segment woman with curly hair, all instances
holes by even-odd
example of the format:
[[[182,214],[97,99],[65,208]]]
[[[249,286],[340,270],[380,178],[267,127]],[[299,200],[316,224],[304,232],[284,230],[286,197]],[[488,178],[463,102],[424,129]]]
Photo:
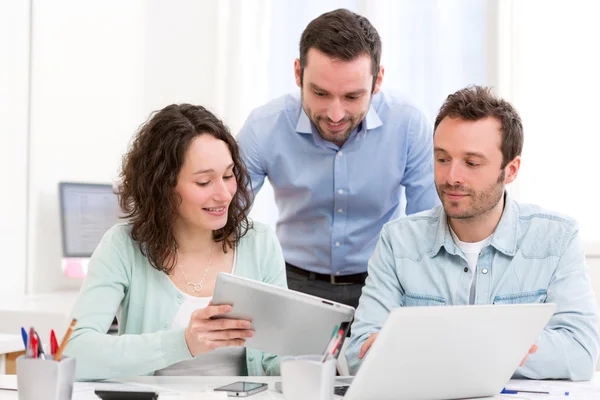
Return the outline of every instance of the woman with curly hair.
[[[124,156],[119,191],[120,205],[128,222],[114,226],[104,236],[91,258],[88,271],[72,314],[78,321],[65,353],[77,358],[77,380],[93,380],[149,374],[190,375],[258,375],[279,373],[278,357],[243,347],[246,339],[253,335],[250,321],[210,318],[231,312],[231,306],[211,304],[217,273],[226,272],[286,288],[285,264],[280,246],[274,233],[265,226],[247,219],[251,200],[248,172],[240,156],[236,141],[221,121],[203,107],[183,104],[168,106],[155,114],[140,128],[128,153]],[[116,314],[119,324],[119,336],[109,335],[107,331]]]

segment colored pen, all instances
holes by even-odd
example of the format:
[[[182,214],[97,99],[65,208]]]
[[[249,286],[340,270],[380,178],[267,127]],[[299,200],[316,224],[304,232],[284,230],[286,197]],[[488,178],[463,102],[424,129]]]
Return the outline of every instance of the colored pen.
[[[329,359],[336,356],[338,348],[341,348],[341,343],[344,335],[344,331],[341,327],[335,335],[333,343],[328,352],[326,355],[325,360]]]
[[[25,351],[27,351],[28,343],[28,336],[26,330],[25,331],[24,327],[21,327],[21,335],[23,340]]]
[[[32,358],[34,358],[33,344],[34,338],[34,328],[32,327],[30,327],[28,337],[28,343],[26,351],[26,356]]]
[[[534,394],[543,394],[550,395],[550,394],[562,396],[569,396],[570,392],[566,391],[562,392],[553,392],[543,391],[525,390],[510,388],[505,388],[499,393],[504,394],[519,394],[523,393]]]
[[[58,344],[56,336],[55,331],[52,329],[50,333],[50,341],[51,351],[51,355],[55,355],[55,354],[58,349]]]
[[[31,337],[32,359],[33,358],[38,358],[39,343],[38,339],[35,334],[30,335]]]
[[[337,333],[340,325],[336,325],[333,330],[331,339],[330,340],[327,345],[322,357],[322,362],[325,362],[328,358],[331,351],[335,343],[337,338]]]
[[[344,323],[340,324],[341,338],[338,343],[337,347],[333,353],[333,356],[336,360],[339,356],[339,352],[340,353],[344,342],[347,337],[347,333],[349,328],[350,328],[350,323],[348,322],[342,322]]]
[[[42,359],[46,359],[45,350],[44,352],[42,341],[40,338],[38,333],[34,330],[34,334],[36,338],[38,346],[37,354],[37,358],[38,357]]]
[[[60,361],[61,360],[62,354],[67,344],[75,326],[77,321],[76,319],[72,319],[72,320],[67,330],[57,351],[54,356],[54,360],[56,361]]]

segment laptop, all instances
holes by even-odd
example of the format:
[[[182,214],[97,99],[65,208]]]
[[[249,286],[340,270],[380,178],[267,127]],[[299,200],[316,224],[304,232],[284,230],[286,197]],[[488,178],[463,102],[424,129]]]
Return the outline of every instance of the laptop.
[[[345,395],[343,400],[381,399],[438,400],[492,396],[500,393],[555,311],[555,303],[539,304],[487,305],[424,307],[405,307],[394,309],[390,314]]]
[[[218,273],[212,300],[213,304],[232,304],[232,312],[220,317],[250,320],[255,333],[253,337],[246,339],[246,347],[278,355],[321,355],[330,341],[335,328],[345,322],[350,323],[354,315],[354,308],[349,306],[299,292],[226,273]]]

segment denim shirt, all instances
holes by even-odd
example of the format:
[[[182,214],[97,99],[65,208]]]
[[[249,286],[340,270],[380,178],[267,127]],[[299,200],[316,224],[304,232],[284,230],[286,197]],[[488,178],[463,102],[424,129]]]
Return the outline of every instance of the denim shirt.
[[[539,348],[515,373],[515,378],[589,380],[593,376],[598,355],[598,320],[596,303],[585,261],[584,249],[577,223],[573,220],[528,204],[519,204],[506,195],[505,209],[489,245],[482,250],[477,261],[475,304],[507,304],[552,302],[557,305],[556,311],[536,341]],[[355,373],[361,365],[357,355],[362,345],[371,334],[379,331],[392,308],[407,306],[468,305],[472,275],[465,257],[453,241],[443,208],[439,206],[430,210],[387,223],[382,230],[375,252],[369,261],[368,275],[352,327],[352,335],[346,354],[351,371]]]

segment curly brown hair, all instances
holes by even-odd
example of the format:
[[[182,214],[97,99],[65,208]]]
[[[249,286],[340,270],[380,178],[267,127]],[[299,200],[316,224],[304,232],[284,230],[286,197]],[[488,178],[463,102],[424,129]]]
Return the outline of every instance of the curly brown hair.
[[[465,120],[476,121],[490,117],[497,119],[501,125],[501,134],[502,138],[501,149],[503,156],[503,160],[501,168],[505,168],[507,164],[517,156],[521,155],[524,142],[524,136],[522,122],[518,113],[510,103],[496,96],[490,87],[484,87],[475,85],[471,85],[456,92],[448,96],[443,104],[435,121],[434,128],[434,132],[445,117],[458,118]]]
[[[189,104],[172,104],[152,114],[150,119],[143,124],[135,136],[131,149],[123,156],[120,185],[118,189],[120,206],[132,226],[131,235],[154,268],[170,274],[175,266],[175,260],[178,244],[173,234],[173,225],[178,215],[178,209],[181,199],[175,192],[178,176],[185,160],[185,154],[193,139],[200,135],[207,134],[225,142],[229,149],[234,163],[233,172],[237,182],[237,189],[229,206],[227,222],[223,228],[213,231],[213,239],[217,242],[222,242],[223,250],[234,247],[253,225],[247,215],[251,206],[251,193],[250,178],[246,167],[242,159],[235,139],[220,119],[203,107]]]

